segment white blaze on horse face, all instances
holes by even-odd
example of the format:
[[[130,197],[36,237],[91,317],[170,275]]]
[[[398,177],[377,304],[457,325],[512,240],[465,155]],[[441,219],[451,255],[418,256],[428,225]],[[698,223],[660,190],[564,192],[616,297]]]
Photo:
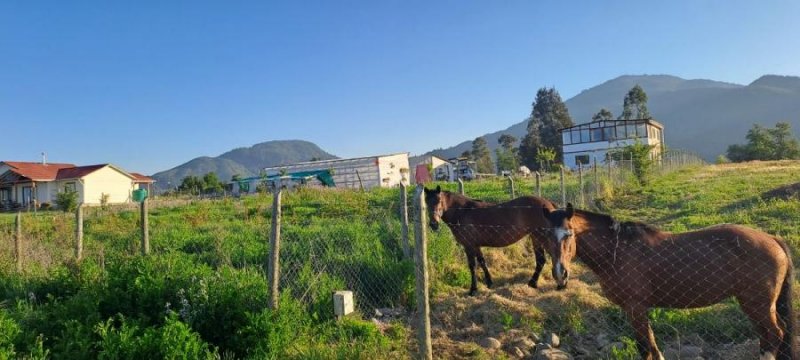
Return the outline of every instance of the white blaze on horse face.
[[[560,227],[559,227],[555,229],[555,233],[557,241],[560,244],[567,236],[572,235],[570,231],[564,228]]]
[[[759,360],[775,360],[775,356],[773,354],[769,352],[764,352],[766,353],[761,354],[759,358]]]

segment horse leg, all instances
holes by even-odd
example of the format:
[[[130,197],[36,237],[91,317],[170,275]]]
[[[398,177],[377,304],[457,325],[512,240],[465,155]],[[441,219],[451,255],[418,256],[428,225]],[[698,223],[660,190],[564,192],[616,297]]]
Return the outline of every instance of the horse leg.
[[[546,262],[545,249],[534,242],[534,251],[536,263],[535,266],[535,270],[532,277],[528,283],[528,287],[529,286],[533,288],[538,288],[538,280]]]
[[[777,353],[783,336],[783,332],[778,324],[774,302],[768,303],[769,299],[758,299],[761,301],[739,298],[740,304],[743,311],[748,316],[759,335],[760,351],[760,355],[759,359],[776,359]]]
[[[490,275],[488,268],[486,264],[485,259],[480,248],[478,248],[477,253],[477,260],[481,267],[484,273],[485,277],[485,281],[487,288],[492,288],[493,282]]]
[[[626,306],[624,310],[631,324],[634,331],[639,352],[643,360],[663,360],[664,358],[658,349],[652,329],[647,316],[647,307],[642,305],[637,304],[632,306]]]
[[[469,250],[465,248],[465,251],[467,258],[468,265],[471,277],[471,283],[469,293],[470,296],[474,296],[477,292],[477,280],[475,271],[476,263],[476,256],[474,252]]]

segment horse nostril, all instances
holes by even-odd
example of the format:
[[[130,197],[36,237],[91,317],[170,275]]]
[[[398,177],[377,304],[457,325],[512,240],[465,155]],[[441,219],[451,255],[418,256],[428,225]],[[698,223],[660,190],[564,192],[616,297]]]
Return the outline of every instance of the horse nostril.
[[[563,272],[563,277],[565,280],[568,279],[569,275],[568,269],[567,271],[566,268]]]

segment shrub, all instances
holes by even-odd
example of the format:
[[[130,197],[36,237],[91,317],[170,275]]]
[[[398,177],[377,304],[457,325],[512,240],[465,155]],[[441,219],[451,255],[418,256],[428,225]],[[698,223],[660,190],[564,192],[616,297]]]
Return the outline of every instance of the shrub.
[[[78,202],[78,195],[77,191],[68,190],[63,192],[59,192],[56,196],[55,202],[59,209],[65,212],[69,212],[73,211],[77,208]]]

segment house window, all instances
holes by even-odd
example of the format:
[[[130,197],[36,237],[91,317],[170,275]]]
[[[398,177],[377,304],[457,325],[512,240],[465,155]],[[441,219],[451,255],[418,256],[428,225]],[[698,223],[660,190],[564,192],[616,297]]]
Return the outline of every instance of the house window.
[[[643,124],[638,124],[636,125],[637,129],[637,136],[640,137],[647,137],[646,126],[646,125],[642,123]]]
[[[576,165],[581,164],[581,165],[585,165],[589,164],[589,155],[576,155],[575,157],[575,161]]]
[[[591,130],[591,141],[602,141],[603,139],[603,129],[601,128],[596,128]]]
[[[615,135],[614,132],[615,128],[613,127],[606,127],[602,130],[604,130],[604,136],[606,141],[610,141],[615,139]]]
[[[617,135],[617,139],[624,139],[627,137],[626,133],[626,129],[625,125],[617,125],[616,130]]]
[[[627,130],[627,138],[635,138],[636,136],[636,126],[632,124],[630,124],[626,126]]]
[[[564,131],[566,132],[562,132],[562,141],[563,145],[570,145],[571,143],[571,136],[569,131]]]
[[[581,142],[590,142],[589,131],[588,129],[581,129],[580,132],[581,138]]]
[[[571,142],[574,144],[580,143],[580,134],[579,130],[572,130],[571,132],[570,130],[571,136]]]
[[[75,192],[76,190],[76,183],[74,182],[67,182],[64,187],[66,192]]]

